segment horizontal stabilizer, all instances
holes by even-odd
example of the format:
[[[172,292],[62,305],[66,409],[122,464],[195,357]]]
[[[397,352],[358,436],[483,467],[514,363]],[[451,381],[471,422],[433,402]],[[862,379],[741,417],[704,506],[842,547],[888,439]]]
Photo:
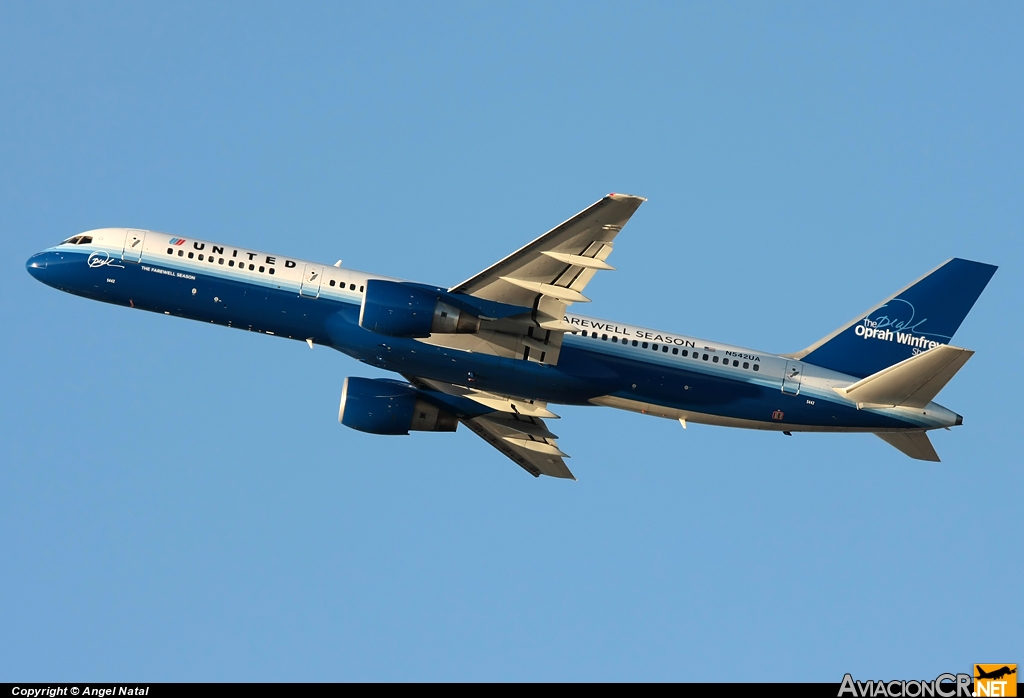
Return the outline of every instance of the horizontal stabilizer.
[[[940,345],[873,374],[847,387],[833,389],[838,393],[860,405],[879,406],[902,406],[922,408],[928,405],[948,382],[973,355],[974,351],[947,345]]]
[[[929,439],[926,432],[922,431],[915,432],[882,432],[875,435],[913,459],[935,462],[939,463],[940,459]]]

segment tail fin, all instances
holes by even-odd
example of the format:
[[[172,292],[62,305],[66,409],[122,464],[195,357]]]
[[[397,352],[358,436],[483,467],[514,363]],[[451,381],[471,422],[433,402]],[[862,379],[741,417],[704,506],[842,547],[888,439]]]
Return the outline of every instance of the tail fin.
[[[997,269],[996,266],[955,258],[948,261],[806,349],[791,357],[819,366],[863,378],[902,361],[920,352],[949,342]]]
[[[940,460],[925,431],[916,432],[881,432],[875,434],[880,438],[910,457],[919,460],[939,462]]]
[[[928,405],[946,384],[973,355],[973,351],[947,345],[940,345],[867,377],[847,387],[833,388],[836,392],[861,405],[884,406],[901,406],[922,408]]]

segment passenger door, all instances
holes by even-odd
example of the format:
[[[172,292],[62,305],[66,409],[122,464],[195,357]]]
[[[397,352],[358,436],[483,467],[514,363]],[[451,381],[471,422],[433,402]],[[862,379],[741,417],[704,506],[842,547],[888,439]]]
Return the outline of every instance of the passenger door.
[[[304,268],[303,277],[300,286],[300,295],[307,297],[314,298],[318,297],[320,291],[321,281],[323,274],[323,266],[312,264],[306,264]]]
[[[782,392],[794,395],[798,395],[800,391],[803,369],[801,362],[791,360],[787,362],[783,377]]]
[[[146,231],[129,229],[128,228],[122,254],[122,260],[137,263],[141,261],[143,250]]]

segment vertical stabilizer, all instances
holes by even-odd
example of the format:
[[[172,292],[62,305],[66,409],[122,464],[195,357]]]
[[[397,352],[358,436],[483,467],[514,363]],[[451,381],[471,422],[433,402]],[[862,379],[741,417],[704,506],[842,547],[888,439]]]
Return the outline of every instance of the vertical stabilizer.
[[[863,378],[936,346],[948,344],[996,270],[995,266],[962,259],[953,258],[793,357],[818,366]]]

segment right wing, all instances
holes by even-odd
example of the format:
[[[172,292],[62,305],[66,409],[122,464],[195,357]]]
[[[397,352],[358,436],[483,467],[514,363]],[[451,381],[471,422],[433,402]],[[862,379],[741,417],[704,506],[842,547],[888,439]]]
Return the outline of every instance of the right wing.
[[[553,365],[557,364],[564,332],[574,329],[563,321],[567,305],[590,300],[581,293],[597,271],[614,269],[605,261],[611,253],[614,238],[645,199],[625,194],[610,194],[573,217],[466,281],[451,288],[448,292],[522,307],[530,310],[521,315],[492,320],[484,319],[478,332],[471,334],[436,334],[419,341],[464,351],[477,352]]]
[[[614,238],[645,199],[636,196],[613,193],[466,281],[450,289],[451,293],[462,293],[489,300],[527,307],[537,307],[538,301],[545,297],[563,304],[589,301],[581,293],[596,271],[613,269],[605,260],[610,255]],[[555,319],[562,320],[560,311]]]

